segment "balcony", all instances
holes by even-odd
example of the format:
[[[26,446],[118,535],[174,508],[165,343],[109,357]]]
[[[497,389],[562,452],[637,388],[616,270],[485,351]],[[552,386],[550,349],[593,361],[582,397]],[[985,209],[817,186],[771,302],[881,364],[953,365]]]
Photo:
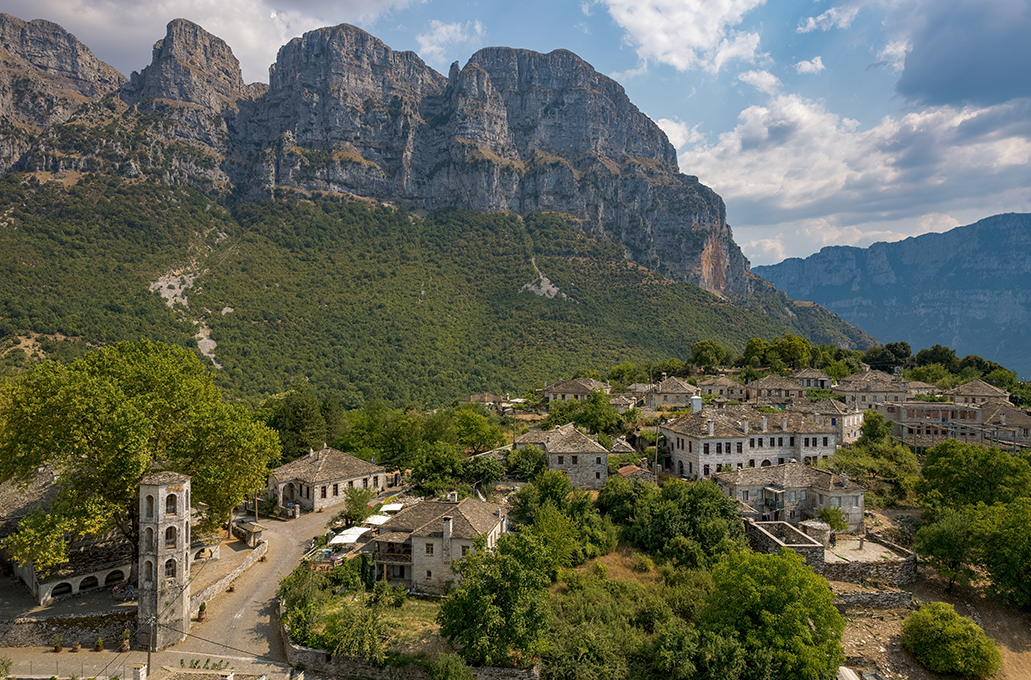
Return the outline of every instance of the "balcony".
[[[772,498],[765,498],[764,500],[765,508],[775,510],[780,510],[784,508],[784,502],[781,498],[780,500]]]
[[[377,552],[374,556],[376,562],[385,563],[396,563],[409,564],[412,560],[412,556],[410,552],[406,553],[397,553]]]

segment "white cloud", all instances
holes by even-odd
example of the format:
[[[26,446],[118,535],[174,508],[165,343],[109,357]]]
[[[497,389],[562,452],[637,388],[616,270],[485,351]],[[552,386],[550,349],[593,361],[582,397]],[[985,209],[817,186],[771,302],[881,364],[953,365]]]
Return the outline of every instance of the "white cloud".
[[[797,62],[795,65],[796,72],[799,74],[815,74],[825,69],[821,56],[817,56],[811,60]]]
[[[485,35],[485,31],[481,23],[477,21],[462,23],[445,23],[438,20],[431,20],[428,32],[417,36],[420,56],[428,63],[443,66],[454,59],[449,59],[448,55],[453,53],[453,48],[461,46],[474,50],[482,46]]]
[[[673,119],[659,118],[655,123],[665,132],[671,144],[678,150],[687,143],[696,144],[704,140],[704,136],[697,130],[697,125],[692,127],[686,123],[679,120],[679,118]]]
[[[850,27],[859,11],[859,7],[834,7],[815,17],[810,17],[800,20],[796,32],[801,33],[808,33],[817,30],[825,31],[835,28],[845,29]]]
[[[907,40],[903,39],[889,42],[877,55],[877,58],[888,65],[895,72],[900,72],[904,69],[906,54],[911,48]]]
[[[776,252],[765,242],[774,231],[788,256],[805,255],[831,242],[865,244],[878,240],[893,240],[931,230],[938,231],[996,213],[1031,209],[1026,169],[1031,160],[1031,100],[985,108],[938,107],[883,119],[872,128],[862,129],[856,121],[836,115],[821,104],[791,93],[773,94],[765,105],[750,106],[739,114],[737,125],[710,144],[700,143],[679,154],[680,167],[717,191],[728,204],[728,217],[743,243],[753,243],[763,254]],[[764,257],[746,249],[746,254],[761,261]]]
[[[746,83],[752,86],[761,92],[768,94],[774,94],[780,89],[781,83],[779,79],[775,76],[766,71],[761,71],[751,70],[738,75],[738,80]]]
[[[627,33],[628,42],[636,47],[638,55],[642,60],[664,63],[682,71],[700,68],[716,74],[727,61],[738,59],[749,62],[755,59],[760,39],[757,32],[735,30],[748,12],[764,4],[765,0],[710,0],[704,3],[679,0],[604,0],[612,17]]]

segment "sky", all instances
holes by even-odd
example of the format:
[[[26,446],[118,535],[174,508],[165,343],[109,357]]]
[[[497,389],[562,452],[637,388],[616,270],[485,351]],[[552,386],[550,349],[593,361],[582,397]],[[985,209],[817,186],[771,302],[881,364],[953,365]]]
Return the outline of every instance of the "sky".
[[[524,0],[520,2],[473,2],[458,0],[121,0],[5,0],[3,11],[23,19],[48,18],[73,33],[103,60],[126,75],[149,64],[152,44],[164,36],[166,22],[178,17],[189,19],[226,41],[240,60],[246,82],[266,81],[280,45],[315,28],[349,22],[366,30],[395,50],[412,50],[444,75],[454,60],[463,65],[478,48],[497,45],[538,50],[569,49],[623,85],[632,101],[663,128],[677,149],[681,171],[697,177],[723,197],[735,239],[754,266],[809,255],[828,245],[863,245],[952,229],[1004,211],[1031,213],[1031,0]]]

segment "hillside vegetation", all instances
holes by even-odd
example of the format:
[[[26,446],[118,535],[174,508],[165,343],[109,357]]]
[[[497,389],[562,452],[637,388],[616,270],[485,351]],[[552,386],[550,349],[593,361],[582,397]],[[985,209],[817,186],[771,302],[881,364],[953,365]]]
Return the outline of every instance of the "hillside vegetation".
[[[194,347],[198,327],[210,327],[219,384],[235,398],[256,399],[306,379],[340,395],[341,404],[349,408],[379,397],[396,404],[436,405],[467,393],[521,391],[562,375],[622,362],[688,357],[692,342],[711,338],[739,351],[751,337],[773,337],[790,331],[819,341],[865,343],[869,337],[827,313],[791,313],[787,298],[769,297],[778,315],[741,308],[690,284],[669,281],[625,260],[620,246],[588,237],[557,215],[442,211],[423,216],[382,204],[340,197],[283,193],[266,202],[229,204],[193,188],[86,175],[68,186],[15,173],[0,181],[0,198],[8,206],[0,236],[0,332],[5,370],[12,373],[45,356],[71,357],[94,345],[148,338]],[[169,307],[151,284],[168,275],[195,277],[175,307]],[[537,268],[559,292],[551,299],[523,288],[540,282]],[[19,344],[31,336],[37,343],[26,353]]]

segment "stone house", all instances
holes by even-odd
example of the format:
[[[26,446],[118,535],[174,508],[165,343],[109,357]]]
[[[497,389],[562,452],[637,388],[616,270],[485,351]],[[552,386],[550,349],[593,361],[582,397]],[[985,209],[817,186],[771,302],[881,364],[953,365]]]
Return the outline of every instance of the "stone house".
[[[457,579],[451,568],[452,561],[463,558],[473,551],[474,540],[485,534],[487,548],[494,548],[501,534],[507,531],[507,508],[470,498],[459,501],[453,492],[447,501],[423,501],[402,510],[376,529],[371,541],[377,581],[384,578],[393,585],[399,584],[416,591],[434,594],[445,594],[448,583]]]
[[[947,391],[943,394],[954,404],[981,404],[993,399],[1008,401],[1010,395],[1008,391],[995,387],[980,379],[976,379]]]
[[[948,438],[970,443],[980,443],[1007,448],[1031,447],[1031,416],[1006,401],[993,400],[983,403],[972,404],[914,401],[899,405],[891,404],[881,405],[878,410],[889,420],[895,423],[893,434],[903,439],[909,439],[922,445],[932,445],[939,440]]]
[[[835,395],[843,397],[848,405],[855,405],[861,409],[876,408],[877,404],[890,402],[894,403],[907,401],[909,393],[909,382],[898,377],[874,370],[865,370],[843,379],[839,384],[831,388]]]
[[[600,391],[605,394],[611,394],[611,385],[589,378],[576,378],[571,380],[560,381],[544,388],[543,393],[546,401],[566,401],[573,400],[582,401],[587,399],[593,391]]]
[[[664,380],[657,385],[650,391],[644,395],[644,402],[646,407],[657,410],[663,407],[670,409],[678,409],[690,406],[691,397],[700,393],[699,388],[678,377],[672,377]]]
[[[817,423],[800,413],[767,414],[748,406],[728,406],[722,409],[708,409],[681,417],[660,426],[662,452],[671,463],[671,473],[683,478],[698,479],[708,478],[721,469],[781,465],[794,458],[808,463],[832,455],[836,450],[836,428]]]
[[[638,400],[632,395],[624,393],[616,395],[610,398],[610,403],[615,410],[620,414],[623,414],[636,407]]]
[[[832,384],[831,378],[823,372],[817,369],[807,367],[792,374],[791,378],[797,385],[806,389],[813,388],[829,389]]]
[[[276,500],[278,506],[287,507],[293,503],[304,511],[318,511],[344,502],[345,489],[351,487],[370,488],[379,493],[388,485],[388,475],[384,467],[365,461],[330,447],[320,449],[273,470],[268,479],[268,498]]]
[[[863,526],[865,489],[844,476],[799,463],[793,459],[784,464],[766,467],[736,469],[715,473],[714,479],[726,495],[752,507],[763,521],[785,521],[795,525],[802,521],[817,516],[821,509],[829,507],[841,508],[851,531]]]
[[[795,402],[786,408],[790,411],[802,413],[807,417],[819,424],[826,425],[836,428],[837,441],[839,445],[850,445],[856,441],[860,435],[864,412],[855,406],[848,405],[836,399],[822,399],[814,402],[804,399]]]
[[[546,455],[548,468],[563,472],[575,487],[590,490],[602,489],[608,477],[608,463],[607,458],[610,452],[593,439],[576,430],[571,422],[549,431],[531,430],[516,439],[514,446],[518,449],[531,445],[538,446]]]
[[[736,381],[723,375],[719,375],[708,379],[699,383],[698,387],[701,393],[729,399],[740,400],[745,400],[746,396],[745,387],[740,384]]]
[[[796,381],[772,373],[749,383],[745,387],[745,397],[747,401],[762,401],[768,403],[780,405],[788,404],[797,399],[805,398],[807,388],[799,386]]]
[[[656,386],[655,384],[647,383],[633,383],[626,388],[626,392],[639,400],[644,398],[645,394],[653,390]]]
[[[935,385],[919,381],[909,381],[909,398],[914,398],[918,395],[923,395],[932,396],[937,394],[938,390]]]

